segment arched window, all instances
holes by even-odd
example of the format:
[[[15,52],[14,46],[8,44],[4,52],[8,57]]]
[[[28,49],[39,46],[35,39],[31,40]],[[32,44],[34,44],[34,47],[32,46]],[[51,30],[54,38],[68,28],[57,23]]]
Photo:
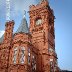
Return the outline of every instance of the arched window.
[[[20,58],[20,63],[22,63],[23,64],[25,60],[25,47],[21,47]]]
[[[13,52],[13,63],[15,64],[16,63],[17,55],[17,47],[16,47]]]

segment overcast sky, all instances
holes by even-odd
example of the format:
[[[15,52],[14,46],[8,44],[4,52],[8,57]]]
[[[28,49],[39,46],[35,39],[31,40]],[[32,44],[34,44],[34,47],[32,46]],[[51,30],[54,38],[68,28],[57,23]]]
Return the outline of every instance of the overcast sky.
[[[49,0],[49,2],[51,7],[54,11],[55,17],[56,17],[55,22],[55,40],[56,44],[55,47],[56,45],[56,50],[58,57],[58,63],[60,68],[63,69],[72,70],[72,0]],[[11,21],[13,18],[15,22],[14,31],[15,32],[19,26],[23,17],[24,11],[24,10],[29,11],[29,5],[34,4],[36,4],[40,1],[38,0],[11,0]],[[0,0],[0,38],[4,32],[5,28],[6,16],[6,9],[5,0]],[[27,11],[26,16],[26,18],[28,22],[28,26],[29,24],[29,15]]]

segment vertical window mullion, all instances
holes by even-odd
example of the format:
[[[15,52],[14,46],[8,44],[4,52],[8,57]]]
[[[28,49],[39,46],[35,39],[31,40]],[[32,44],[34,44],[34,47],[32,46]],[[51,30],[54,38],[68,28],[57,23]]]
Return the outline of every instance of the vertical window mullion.
[[[30,64],[30,48],[28,48],[28,64]]]

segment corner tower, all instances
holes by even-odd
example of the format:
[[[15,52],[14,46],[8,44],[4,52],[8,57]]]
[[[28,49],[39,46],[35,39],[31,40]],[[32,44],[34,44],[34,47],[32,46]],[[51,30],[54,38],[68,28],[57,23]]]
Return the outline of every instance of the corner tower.
[[[34,5],[30,6],[29,14],[30,16],[30,32],[32,36],[32,40],[31,40],[34,47],[38,49],[38,56],[37,60],[38,58],[38,63],[37,67],[39,72],[52,72],[57,71],[57,56],[55,50],[55,43],[54,38],[55,40],[54,29],[54,17],[55,19],[53,12],[53,10],[51,9],[47,0],[41,0],[40,4],[36,5],[37,6]]]
[[[5,30],[3,43],[11,43],[12,42],[13,34],[14,22],[13,20],[5,23],[7,24],[4,26],[6,26]]]
[[[0,72],[8,72],[9,59],[9,55],[11,54],[9,54],[12,43],[13,35],[13,31],[14,21],[8,21],[10,22],[6,22],[6,25],[5,32],[2,39],[3,39],[3,41],[0,45]]]

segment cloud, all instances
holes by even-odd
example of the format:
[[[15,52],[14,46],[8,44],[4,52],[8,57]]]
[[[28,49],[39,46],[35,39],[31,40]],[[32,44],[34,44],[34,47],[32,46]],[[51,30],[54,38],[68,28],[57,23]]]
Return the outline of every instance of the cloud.
[[[5,31],[0,31],[0,38],[1,38]]]
[[[11,12],[11,16],[15,17],[15,16],[19,14],[20,11],[23,15],[25,9],[27,12],[29,10],[29,6],[33,4],[37,4],[40,0],[10,0],[11,10],[10,8]],[[6,0],[0,0],[0,18],[1,18],[6,16]]]
[[[40,1],[38,0],[12,0],[11,3],[11,13],[14,13],[10,15],[14,16],[13,15],[15,16],[19,14],[20,13],[24,14],[24,10],[29,11],[29,6],[33,4],[36,4]]]
[[[15,24],[16,25],[17,24],[18,25],[19,25],[23,16],[24,12],[24,10],[29,11],[29,6],[33,4],[36,4],[40,1],[38,0],[10,0],[10,6],[11,4],[10,8],[11,12],[10,10],[10,19],[15,21]],[[0,23],[3,25],[0,26],[0,30],[1,30],[5,29],[3,28],[5,24],[6,20],[6,0],[0,0]],[[27,12],[26,14],[26,18],[28,19],[29,18],[29,14]],[[16,29],[17,26],[14,27],[16,28],[14,29]],[[27,21],[28,21],[28,20],[27,19]]]
[[[5,0],[0,0],[0,18],[5,17]]]
[[[24,14],[24,10],[29,11],[29,6],[33,4],[36,4],[40,1],[38,0],[10,0],[10,6],[11,4],[10,9],[11,7],[10,11],[11,10],[10,14],[11,13],[10,15],[11,19],[17,17],[21,12],[22,16]],[[2,18],[6,18],[6,0],[0,0],[0,20]]]

